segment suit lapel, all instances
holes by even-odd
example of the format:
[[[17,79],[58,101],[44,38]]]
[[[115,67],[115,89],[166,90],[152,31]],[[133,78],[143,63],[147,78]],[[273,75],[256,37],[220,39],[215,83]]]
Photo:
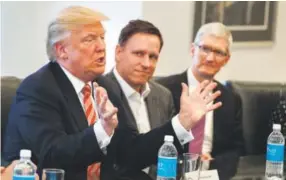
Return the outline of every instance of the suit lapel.
[[[173,101],[179,104],[175,104],[175,105],[179,112],[180,103],[180,99],[182,91],[182,88],[181,83],[185,83],[185,84],[189,85],[188,82],[187,75],[187,71],[186,71],[182,73],[177,77],[178,78],[174,81],[177,83],[175,87],[176,87],[176,90],[174,91],[175,93],[174,95],[175,101]]]
[[[130,118],[128,119],[128,123],[130,127],[135,128],[138,133],[139,133],[139,130],[138,130],[135,118],[130,107],[127,99],[124,93],[121,88],[121,87],[114,74],[113,71],[112,71],[105,76],[109,77],[114,83],[115,81],[116,86],[115,88],[117,89],[116,92],[119,92],[121,100],[123,104],[123,105],[127,112],[126,112]]]
[[[77,125],[80,131],[81,130],[82,130],[89,126],[88,125],[86,117],[78,97],[73,86],[67,77],[62,70],[60,66],[56,63],[50,63],[52,72],[62,92],[62,93],[66,100],[71,113],[73,116],[73,120]]]
[[[148,84],[150,85],[150,90],[151,90],[149,95],[145,98],[146,105],[148,113],[149,121],[151,129],[153,129],[160,126],[160,119],[159,114],[160,116],[160,111],[156,108],[160,107],[160,105],[157,96],[154,95],[152,89],[153,89],[152,84]]]
[[[224,113],[224,108],[228,108],[224,106],[224,103],[220,108],[216,109],[213,114],[214,114],[213,117],[213,151],[215,151],[215,143],[218,142],[219,138],[219,136],[220,128],[223,127],[222,122],[225,118],[226,119],[227,114]],[[221,91],[221,95],[217,98],[214,100],[214,104],[218,102],[225,102],[224,97],[225,97],[224,94],[223,89],[221,87],[220,83],[215,80],[214,81],[219,85],[215,88],[214,92],[219,90]]]

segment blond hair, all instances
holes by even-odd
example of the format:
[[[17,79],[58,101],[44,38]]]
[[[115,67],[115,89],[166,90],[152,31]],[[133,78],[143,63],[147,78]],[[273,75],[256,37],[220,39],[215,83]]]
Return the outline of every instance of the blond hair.
[[[223,24],[219,22],[212,22],[210,23],[204,24],[204,25],[200,27],[200,28],[196,34],[195,40],[194,41],[195,43],[199,43],[203,35],[212,35],[221,38],[225,39],[228,43],[228,51],[230,51],[232,43],[233,43],[233,38],[230,30]]]
[[[46,44],[46,48],[47,54],[51,62],[52,61],[56,61],[56,57],[54,49],[54,45],[58,42],[61,41],[69,36],[72,30],[79,28],[84,25],[92,24],[100,22],[104,20],[108,20],[108,18],[103,14],[97,11],[92,10],[92,9],[80,6],[70,6],[70,7],[63,9],[57,16],[54,20],[52,20],[48,27],[48,31]]]

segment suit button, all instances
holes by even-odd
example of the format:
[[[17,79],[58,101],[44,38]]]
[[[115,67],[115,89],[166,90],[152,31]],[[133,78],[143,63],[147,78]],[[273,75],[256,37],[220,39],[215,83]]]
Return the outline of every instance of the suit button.
[[[113,164],[113,168],[116,170],[120,169],[119,168],[117,164]]]

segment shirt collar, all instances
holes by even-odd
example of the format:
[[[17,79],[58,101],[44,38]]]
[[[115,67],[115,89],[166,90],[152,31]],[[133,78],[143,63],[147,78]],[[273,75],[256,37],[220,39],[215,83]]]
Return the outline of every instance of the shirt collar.
[[[189,86],[196,87],[199,83],[199,81],[194,77],[191,67],[189,67],[187,71],[187,75],[188,83]]]
[[[81,92],[86,83],[81,80],[72,74],[66,69],[62,66],[60,64],[60,66],[70,81],[74,88],[77,94],[79,95]],[[91,82],[89,82],[88,83],[91,87]]]
[[[139,93],[132,88],[120,75],[116,69],[115,67],[113,71],[113,72],[123,91],[126,97],[129,98],[134,95]],[[144,87],[144,89],[142,93],[141,92],[141,97],[142,95],[144,99],[145,98],[149,95],[150,91],[151,91],[148,83],[146,83]]]
[[[200,83],[195,77],[192,71],[191,67],[189,67],[187,71],[187,75],[189,90],[192,91],[197,87]]]

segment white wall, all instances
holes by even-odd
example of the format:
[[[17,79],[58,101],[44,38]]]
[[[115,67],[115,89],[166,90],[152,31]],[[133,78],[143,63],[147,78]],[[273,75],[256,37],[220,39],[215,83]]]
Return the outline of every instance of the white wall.
[[[155,74],[158,75],[163,75],[172,74],[184,71],[191,64],[191,59],[189,55],[189,43],[192,33],[194,6],[194,2],[143,2],[143,15],[144,19],[151,21],[161,30],[165,42]],[[284,52],[286,51],[285,46],[286,38],[285,34],[286,30],[286,22],[284,18],[286,17],[286,2],[280,1],[278,7],[276,42],[272,47],[248,48],[234,48],[231,59],[229,62],[221,71],[217,76],[217,79],[222,81],[229,79],[237,80],[260,81],[286,82],[286,60]]]
[[[2,18],[1,27],[2,35],[1,42],[2,46],[1,63],[1,75],[14,75],[20,77],[24,77],[36,70],[48,61],[45,50],[45,44],[46,30],[49,20],[60,10],[68,5],[75,4],[84,5],[100,10],[112,19],[105,24],[107,35],[106,39],[108,52],[107,59],[107,71],[114,65],[114,48],[117,41],[119,32],[124,25],[130,20],[142,17],[158,26],[162,33],[165,42],[155,74],[158,75],[164,75],[176,73],[184,71],[191,64],[191,59],[189,55],[189,40],[191,39],[193,20],[194,6],[194,2],[157,2],[139,1],[135,2],[2,2]],[[217,79],[222,80],[231,79],[242,80],[286,82],[286,59],[284,56],[286,37],[283,32],[286,32],[286,21],[282,18],[286,16],[286,2],[279,2],[277,22],[276,42],[272,47],[256,48],[246,48],[234,49],[231,60],[223,70],[217,75]]]
[[[82,5],[93,8],[102,12],[108,16],[111,20],[103,24],[107,30],[106,38],[107,46],[107,66],[106,71],[110,70],[114,63],[114,49],[117,42],[119,33],[122,27],[131,19],[140,18],[142,13],[142,2],[61,2],[50,2],[2,2],[2,17],[1,28],[2,34],[1,42],[2,46],[1,63],[1,75],[11,75],[21,77],[25,77],[36,70],[43,65],[48,62],[45,50],[45,43],[47,27],[49,22],[61,9],[70,5]]]

